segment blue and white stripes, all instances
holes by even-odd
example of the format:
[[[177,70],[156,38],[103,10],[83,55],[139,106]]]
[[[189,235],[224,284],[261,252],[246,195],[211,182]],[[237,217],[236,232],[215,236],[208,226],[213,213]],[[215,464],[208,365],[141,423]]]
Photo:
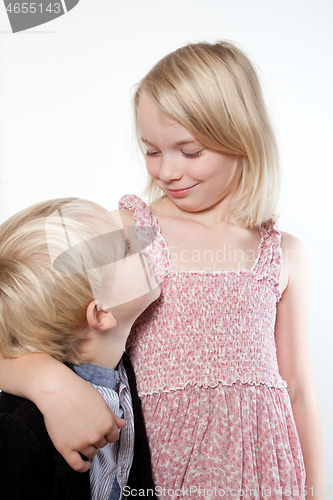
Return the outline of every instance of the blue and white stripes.
[[[120,362],[118,370],[112,370],[89,364],[74,367],[77,374],[84,379],[92,384],[101,394],[108,405],[115,414],[127,421],[126,426],[120,430],[120,435],[119,440],[114,443],[110,443],[98,451],[97,455],[92,460],[92,465],[90,473],[91,496],[92,500],[119,500],[122,488],[126,485],[133,459],[134,439],[134,421],[132,403],[127,377],[122,362]]]

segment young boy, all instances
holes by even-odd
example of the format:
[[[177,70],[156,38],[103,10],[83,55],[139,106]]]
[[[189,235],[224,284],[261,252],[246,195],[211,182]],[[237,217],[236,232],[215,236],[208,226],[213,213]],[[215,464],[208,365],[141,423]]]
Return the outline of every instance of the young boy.
[[[125,485],[146,490],[148,496],[154,496],[148,444],[132,366],[123,350],[133,322],[149,304],[159,296],[160,290],[145,266],[146,261],[140,251],[142,245],[134,232],[126,235],[118,210],[111,215],[101,207],[91,202],[78,199],[61,199],[44,202],[29,208],[12,217],[0,227],[0,353],[6,357],[15,357],[27,352],[37,352],[49,354],[66,364],[99,391],[114,414],[115,423],[120,430],[120,438],[112,444],[105,438],[104,448],[96,451],[90,471],[82,474],[73,470],[56,450],[47,433],[43,417],[37,407],[28,400],[4,393],[0,394],[0,476],[1,500],[18,500],[67,500],[118,500]]]

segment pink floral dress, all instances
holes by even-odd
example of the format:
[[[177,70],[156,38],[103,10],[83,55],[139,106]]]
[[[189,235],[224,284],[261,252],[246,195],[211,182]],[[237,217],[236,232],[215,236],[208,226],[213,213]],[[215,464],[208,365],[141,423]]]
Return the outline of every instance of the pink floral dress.
[[[156,280],[160,283],[161,295],[137,320],[130,335],[127,350],[135,369],[151,449],[154,478],[159,498],[251,499],[304,499],[305,472],[302,454],[286,384],[279,374],[274,335],[277,303],[280,299],[279,280],[282,261],[279,233],[273,220],[267,221],[260,228],[261,240],[256,261],[251,270],[216,272],[172,272],[169,253],[155,218],[146,204],[135,195],[126,195],[121,199],[119,207],[131,210],[139,226],[150,225],[158,231],[155,241],[145,249],[145,254],[155,268]]]

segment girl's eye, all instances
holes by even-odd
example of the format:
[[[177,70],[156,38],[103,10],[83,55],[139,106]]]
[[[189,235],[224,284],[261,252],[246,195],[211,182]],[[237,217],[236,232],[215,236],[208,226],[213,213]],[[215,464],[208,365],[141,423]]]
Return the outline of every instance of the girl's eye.
[[[153,156],[153,157],[158,155],[160,153],[156,152],[153,152],[146,150],[146,156]]]
[[[194,158],[198,157],[202,154],[203,150],[199,150],[199,151],[192,153],[190,153],[182,152],[183,155],[188,158]]]

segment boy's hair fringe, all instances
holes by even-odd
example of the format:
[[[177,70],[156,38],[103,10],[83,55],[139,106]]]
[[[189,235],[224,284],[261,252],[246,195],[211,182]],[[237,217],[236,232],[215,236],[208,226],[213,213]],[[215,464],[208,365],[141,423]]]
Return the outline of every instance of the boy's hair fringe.
[[[66,209],[66,229],[82,241],[86,241],[102,233],[98,224],[110,224],[109,214],[103,208],[92,202],[73,198],[64,198],[39,203],[13,216],[0,226],[0,352],[5,357],[15,357],[28,352],[44,352],[63,362],[78,364],[83,361],[81,349],[86,336],[86,309],[89,303],[94,300],[91,285],[91,280],[86,273],[82,272],[82,260],[69,257],[68,263],[71,267],[72,273],[59,272],[54,269],[51,255],[58,255],[68,250],[68,244],[64,238],[64,228],[59,222],[59,211]],[[91,251],[99,252],[98,248],[92,249],[87,247],[86,255],[81,255],[85,262],[89,262]],[[98,278],[102,287],[103,278],[102,274]]]

